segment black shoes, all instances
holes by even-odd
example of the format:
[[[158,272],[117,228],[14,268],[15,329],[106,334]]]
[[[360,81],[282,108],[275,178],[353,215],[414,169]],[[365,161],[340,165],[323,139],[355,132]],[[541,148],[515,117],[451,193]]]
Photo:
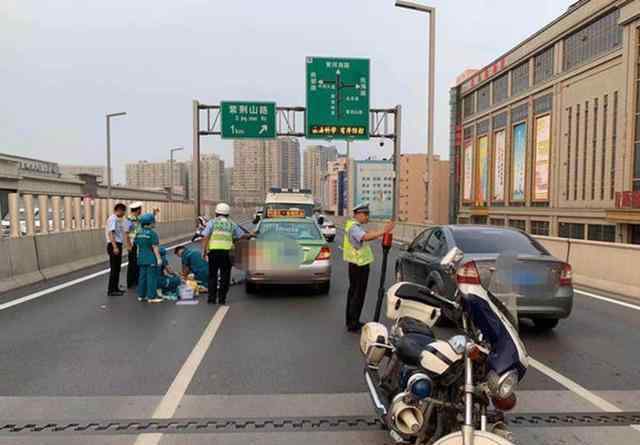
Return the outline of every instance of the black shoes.
[[[124,292],[119,290],[117,291],[108,292],[108,296],[123,296],[124,294]]]

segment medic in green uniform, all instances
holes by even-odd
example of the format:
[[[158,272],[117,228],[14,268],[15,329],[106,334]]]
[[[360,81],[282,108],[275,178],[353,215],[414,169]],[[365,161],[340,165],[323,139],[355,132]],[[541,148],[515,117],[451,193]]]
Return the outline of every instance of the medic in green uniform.
[[[157,234],[153,229],[155,222],[154,214],[146,213],[140,217],[140,223],[141,227],[135,238],[135,244],[137,248],[137,262],[139,269],[138,295],[138,300],[144,302],[161,302],[162,298],[157,297],[159,268],[162,264],[159,248],[159,238]]]
[[[183,246],[179,246],[174,251],[177,256],[181,258],[182,272],[183,277],[193,274],[200,285],[205,287],[208,286],[209,274],[209,265],[207,261],[203,259],[200,251],[193,248],[186,248]]]
[[[164,296],[170,295],[177,296],[177,290],[181,283],[180,277],[176,274],[168,263],[167,254],[167,249],[161,246],[159,250],[162,261],[162,264],[160,268],[158,280],[158,288]]]

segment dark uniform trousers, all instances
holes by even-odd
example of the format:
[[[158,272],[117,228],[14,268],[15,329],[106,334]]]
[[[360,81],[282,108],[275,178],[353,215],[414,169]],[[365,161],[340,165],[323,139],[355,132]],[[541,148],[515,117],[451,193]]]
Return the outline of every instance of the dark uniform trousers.
[[[347,298],[346,317],[346,323],[347,327],[357,327],[360,321],[360,317],[365,299],[370,269],[370,265],[361,266],[351,263],[348,264],[349,278],[349,286]]]
[[[139,277],[139,269],[137,263],[137,246],[133,243],[128,255],[128,261],[129,263],[127,269],[127,288],[133,288],[137,286]]]
[[[209,264],[209,271],[208,290],[209,300],[215,302],[219,299],[220,304],[226,304],[226,298],[229,288],[232,265],[229,250],[209,250],[208,254]],[[220,289],[218,289],[218,273],[220,270]]]
[[[122,259],[122,243],[116,243],[119,251],[117,256],[114,252],[112,244],[110,242],[107,246],[107,250],[109,257],[110,271],[108,285],[108,293],[120,291],[119,286],[120,274]]]

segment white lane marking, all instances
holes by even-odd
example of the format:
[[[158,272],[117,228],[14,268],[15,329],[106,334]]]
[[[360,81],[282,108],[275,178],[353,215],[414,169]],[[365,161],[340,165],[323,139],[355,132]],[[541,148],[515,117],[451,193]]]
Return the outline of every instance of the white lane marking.
[[[529,361],[532,366],[555,381],[597,407],[606,412],[621,412],[622,410],[618,407],[602,398],[554,370],[536,360],[529,356]]]
[[[157,419],[168,419],[173,417],[206,353],[210,346],[229,308],[228,306],[220,306],[214,315],[196,345],[179,371],[164,397],[158,405],[153,413],[152,418]],[[144,433],[138,436],[134,445],[157,445],[160,441],[162,437],[162,433]]]
[[[0,311],[7,309],[12,307],[38,298],[78,284],[109,273],[109,269],[105,269],[89,275],[42,290],[29,295],[12,300],[6,303],[0,304]],[[180,246],[191,244],[191,241],[186,241],[167,248],[167,250],[173,250]],[[121,269],[127,266],[129,262],[125,262],[121,264]],[[239,224],[243,224],[247,221],[239,223]]]
[[[607,302],[614,304],[631,309],[640,311],[640,306],[628,303],[618,300],[612,298],[606,297],[588,292],[576,289],[574,289],[574,292],[595,299]]]
[[[640,432],[640,425],[631,425],[631,428]]]

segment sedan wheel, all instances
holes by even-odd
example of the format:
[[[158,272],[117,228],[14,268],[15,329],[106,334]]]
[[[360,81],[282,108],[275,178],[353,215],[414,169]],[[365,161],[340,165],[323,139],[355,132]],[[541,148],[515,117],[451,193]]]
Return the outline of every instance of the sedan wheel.
[[[534,319],[533,321],[537,330],[540,331],[548,331],[553,329],[559,324],[559,320],[557,319]]]

